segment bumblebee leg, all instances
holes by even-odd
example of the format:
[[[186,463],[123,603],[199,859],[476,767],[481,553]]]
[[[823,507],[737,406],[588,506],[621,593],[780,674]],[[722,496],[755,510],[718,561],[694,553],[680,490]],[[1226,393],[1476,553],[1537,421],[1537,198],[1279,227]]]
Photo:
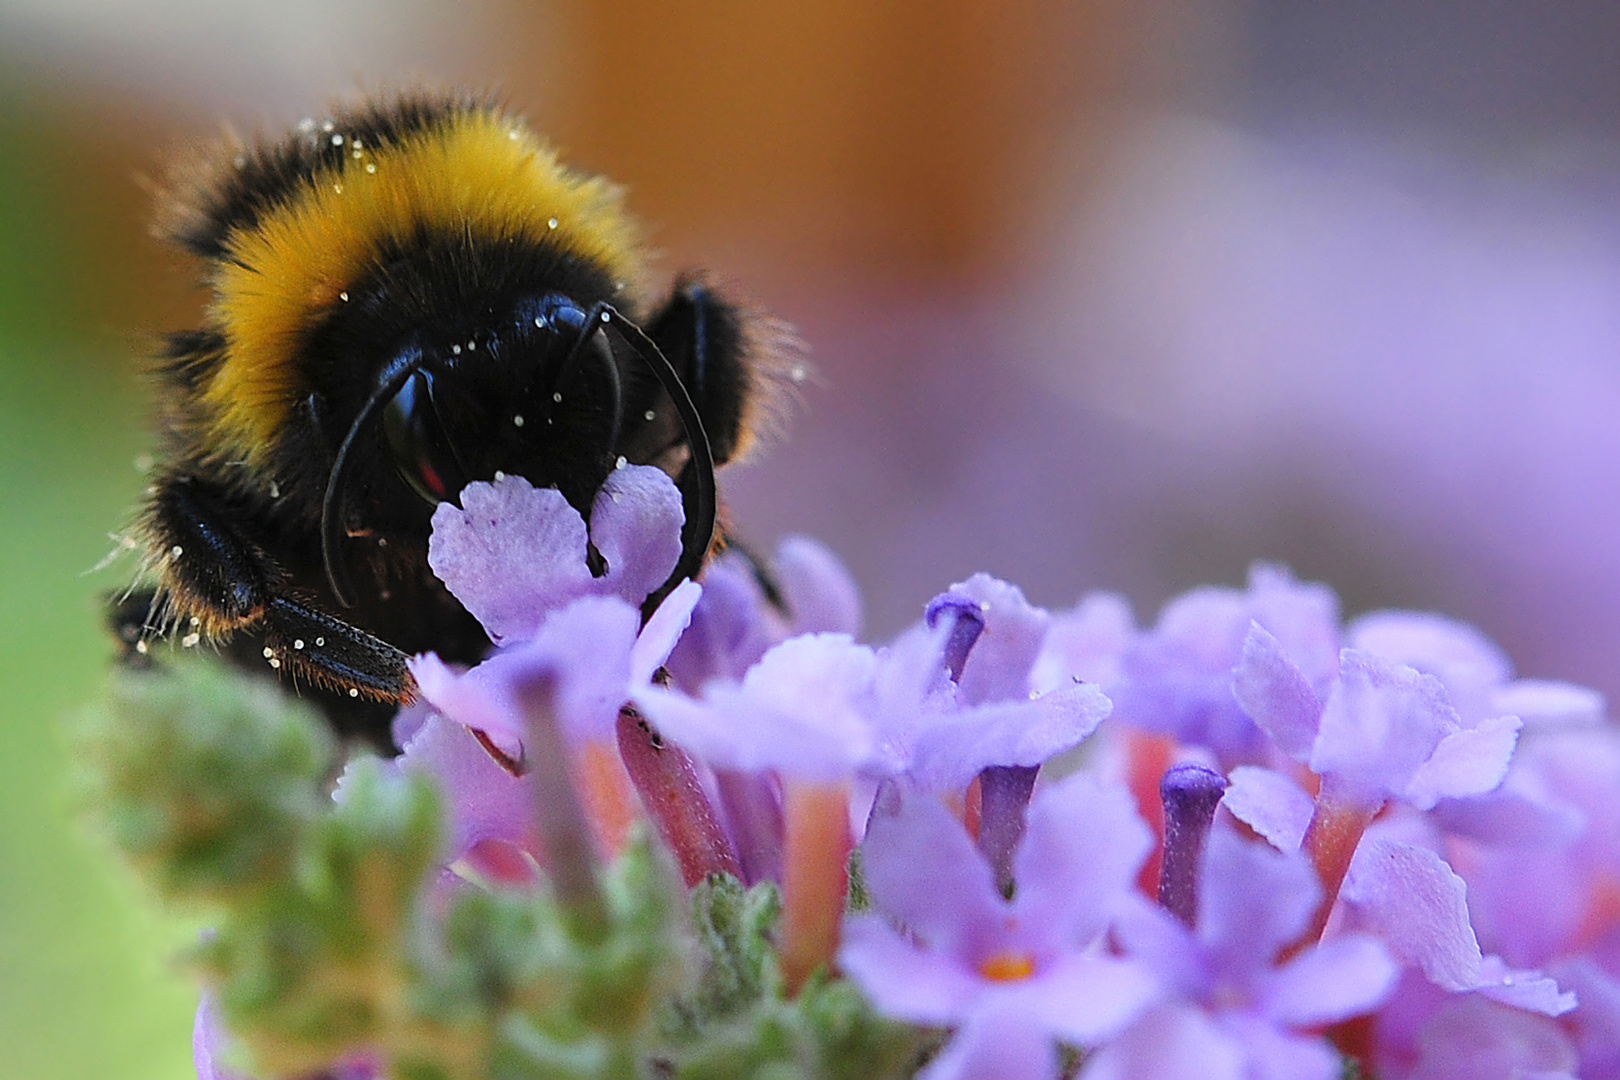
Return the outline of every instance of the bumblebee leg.
[[[147,528],[161,544],[163,584],[180,622],[172,628],[182,635],[235,638],[239,635],[262,637],[261,658],[270,668],[351,697],[399,703],[413,699],[416,689],[405,665],[406,654],[372,635],[324,611],[285,585],[286,575],[262,547],[243,534],[254,525],[251,511],[232,504],[225,494],[204,481],[178,475],[160,483],[148,510]]]
[[[224,495],[205,482],[178,474],[159,481],[148,509],[147,529],[159,547],[160,569],[178,614],[209,635],[225,634],[259,619],[269,595],[269,570],[273,571],[273,562],[229,523],[233,517],[241,518],[240,510],[234,513]]]
[[[403,704],[415,698],[415,683],[406,666],[406,654],[374,636],[295,597],[272,594],[263,617],[265,661],[350,697]]]
[[[743,313],[737,306],[718,296],[697,278],[681,278],[667,303],[647,324],[646,332],[664,353],[685,384],[707,432],[715,466],[725,464],[738,449],[742,421],[750,385],[747,371]]]
[[[107,625],[120,646],[119,661],[128,667],[149,668],[153,662],[147,652],[146,641],[160,629],[150,623],[156,607],[158,595],[156,590],[147,588],[108,597]]]

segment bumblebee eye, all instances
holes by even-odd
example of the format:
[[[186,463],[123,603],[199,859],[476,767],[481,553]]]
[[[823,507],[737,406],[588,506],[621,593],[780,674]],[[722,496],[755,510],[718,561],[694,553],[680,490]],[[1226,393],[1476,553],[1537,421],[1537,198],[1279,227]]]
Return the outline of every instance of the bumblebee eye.
[[[431,504],[452,500],[465,486],[466,480],[445,430],[433,397],[433,375],[424,371],[418,371],[406,380],[383,410],[382,425],[385,440],[399,475],[418,495]]]

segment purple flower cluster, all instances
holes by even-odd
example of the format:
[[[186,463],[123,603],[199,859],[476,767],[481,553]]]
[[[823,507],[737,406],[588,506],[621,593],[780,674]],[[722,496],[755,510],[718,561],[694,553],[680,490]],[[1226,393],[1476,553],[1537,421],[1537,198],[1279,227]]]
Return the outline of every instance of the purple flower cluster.
[[[558,494],[511,477],[473,486],[435,515],[430,564],[498,644],[482,665],[460,672],[428,654],[412,662],[424,701],[398,718],[399,767],[437,779],[453,815],[441,888],[463,888],[469,875],[520,883],[561,869],[542,828],[550,784],[570,785],[586,809],[599,855],[614,852],[634,819],[648,819],[692,883],[715,871],[779,883],[784,898],[777,950],[789,994],[820,969],[852,980],[883,1015],[950,1033],[920,1074],[929,1078],[1056,1078],[1078,1061],[1081,1078],[1334,1079],[1348,1056],[1380,1079],[1620,1077],[1620,743],[1596,694],[1568,685],[1515,679],[1501,652],[1472,629],[1434,616],[1380,612],[1342,625],[1333,593],[1260,565],[1244,590],[1203,588],[1171,602],[1154,627],[1138,628],[1122,600],[1094,595],[1065,613],[1040,610],[1010,584],[979,574],[937,595],[914,625],[883,646],[859,643],[859,596],[837,560],[809,540],[787,541],[768,568],[727,552],[642,619],[641,606],[679,558],[680,498],[665,475],[630,466],[613,473],[586,523]],[[540,679],[549,688],[556,740],[538,739],[526,693]]]

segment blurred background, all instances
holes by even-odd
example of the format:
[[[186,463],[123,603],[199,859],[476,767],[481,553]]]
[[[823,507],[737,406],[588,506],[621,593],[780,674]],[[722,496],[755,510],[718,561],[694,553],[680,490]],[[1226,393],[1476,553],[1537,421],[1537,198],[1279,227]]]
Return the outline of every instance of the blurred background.
[[[764,2],[436,3],[420,0],[223,4],[192,0],[0,0],[0,688],[0,1072],[17,1079],[188,1076],[191,993],[165,960],[177,939],[74,825],[68,724],[107,661],[95,596],[126,582],[128,564],[90,575],[139,491],[146,395],[135,373],[153,333],[195,318],[194,270],[148,240],[143,182],[174,147],[232,129],[274,132],[355,93],[424,82],[499,88],[577,164],[623,181],[661,252],[658,282],[696,265],[796,326],[817,370],[786,441],[725,479],[741,530],[763,546],[795,530],[823,537],[848,560],[866,591],[870,635],[891,634],[949,581],[988,568],[1054,607],[1099,587],[1124,593],[1148,623],[1166,598],[1201,581],[1240,583],[1252,559],[1279,560],[1338,587],[1348,614],[1386,605],[1436,608],[1476,622],[1509,649],[1522,673],[1620,687],[1620,43],[1620,7],[1605,1],[1365,0],[1352,6],[1245,0]]]

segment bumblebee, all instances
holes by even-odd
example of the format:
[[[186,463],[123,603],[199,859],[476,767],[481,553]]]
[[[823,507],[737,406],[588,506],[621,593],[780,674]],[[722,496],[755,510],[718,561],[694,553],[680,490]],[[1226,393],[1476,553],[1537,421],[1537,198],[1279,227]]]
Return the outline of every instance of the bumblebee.
[[[317,697],[342,730],[386,742],[387,716],[416,693],[405,658],[429,649],[452,661],[475,663],[490,645],[483,631],[427,568],[430,513],[472,481],[508,472],[560,490],[582,514],[617,463],[657,464],[677,480],[686,510],[682,557],[667,587],[697,572],[719,539],[714,469],[742,454],[760,423],[768,381],[785,366],[777,326],[686,275],[660,304],[646,306],[636,289],[643,259],[637,230],[609,182],[570,170],[526,126],[491,99],[418,93],[305,121],[279,142],[223,148],[172,180],[160,198],[159,233],[203,260],[209,300],[201,327],[168,335],[157,364],[159,449],[151,483],[132,534],[153,585],[116,603],[111,617],[133,660],[146,656],[148,639],[165,635],[185,647],[208,643]]]

